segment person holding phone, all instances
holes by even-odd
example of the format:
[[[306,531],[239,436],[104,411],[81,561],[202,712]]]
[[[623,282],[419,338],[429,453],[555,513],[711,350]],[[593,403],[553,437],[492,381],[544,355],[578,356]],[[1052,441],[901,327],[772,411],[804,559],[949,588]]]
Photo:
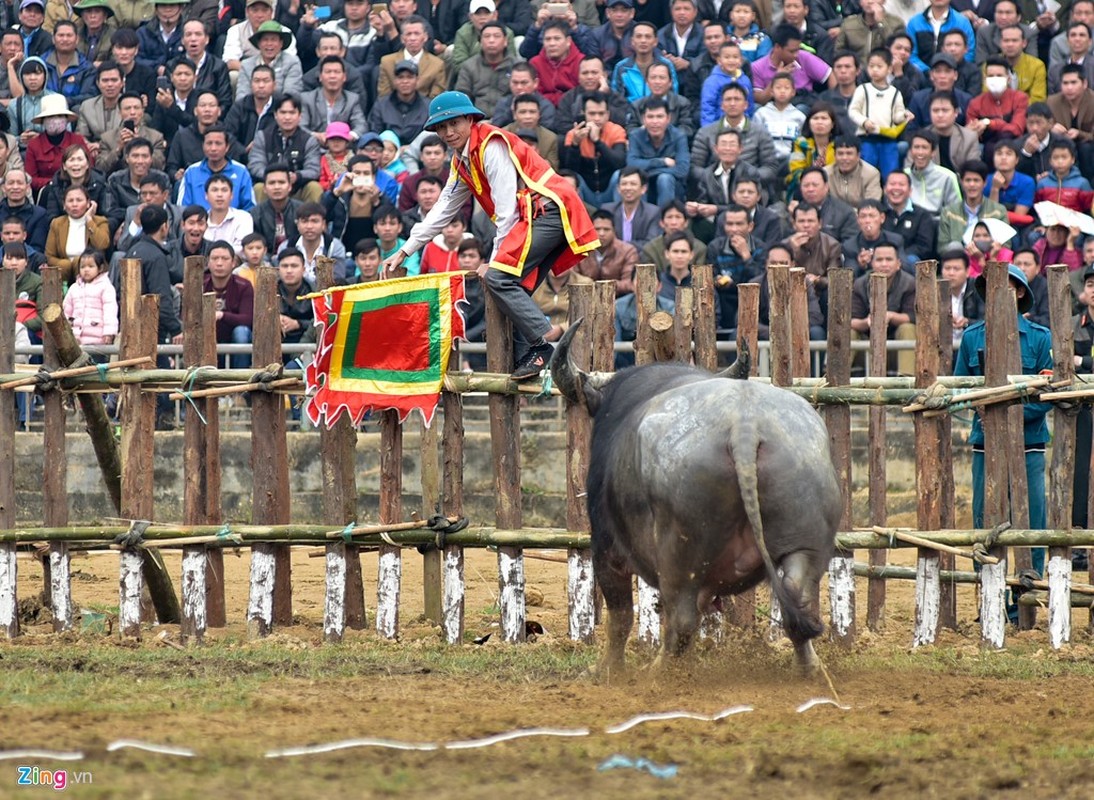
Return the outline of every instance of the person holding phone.
[[[100,141],[96,165],[106,176],[125,166],[125,150],[130,143],[138,139],[143,139],[148,142],[151,148],[151,167],[162,171],[165,167],[167,146],[163,133],[144,124],[145,112],[142,96],[134,92],[127,92],[121,96],[118,102],[120,120],[118,124],[104,132]]]
[[[384,275],[391,275],[430,240],[453,218],[461,213],[465,201],[472,195],[496,222],[496,233],[490,259],[479,273],[504,314],[514,325],[514,380],[528,380],[540,376],[554,350],[549,342],[561,336],[561,329],[549,323],[530,296],[551,272],[559,274],[576,265],[600,243],[588,214],[573,185],[558,175],[532,147],[515,134],[483,121],[484,114],[461,92],[445,92],[430,103],[430,115],[425,127],[438,135],[453,152],[452,169],[439,201],[411,231],[406,243],[384,261]]]

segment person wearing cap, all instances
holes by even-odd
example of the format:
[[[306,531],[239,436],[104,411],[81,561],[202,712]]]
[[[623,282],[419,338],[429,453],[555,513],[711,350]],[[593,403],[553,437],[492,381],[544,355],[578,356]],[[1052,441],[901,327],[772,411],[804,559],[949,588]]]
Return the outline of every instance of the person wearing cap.
[[[42,57],[48,69],[47,88],[64,96],[72,109],[76,108],[86,99],[96,94],[96,68],[77,49],[78,37],[75,23],[68,20],[62,20],[57,23],[53,36],[54,47]]]
[[[87,141],[81,135],[70,130],[70,126],[78,117],[71,111],[63,97],[53,93],[42,100],[41,109],[33,121],[42,126],[42,133],[32,138],[28,144],[25,155],[25,166],[35,192],[41,190],[54,176],[61,167],[64,153],[70,146],[79,145],[91,159]]]
[[[331,190],[342,175],[346,173],[348,166],[348,161],[354,156],[349,146],[357,137],[345,122],[336,121],[329,123],[324,132],[324,140],[327,150],[321,157],[321,161],[319,183],[324,192]]]
[[[488,23],[493,23],[499,28],[505,41],[500,52],[515,61],[517,54],[514,33],[499,22],[495,0],[472,0],[468,12],[468,20],[456,31],[449,67],[451,73],[458,73],[463,65],[472,57],[480,53],[482,33]],[[496,53],[491,57],[495,61],[499,60]]]
[[[958,109],[956,124],[964,126],[966,118],[965,110],[973,97],[956,86],[958,74],[954,58],[948,54],[939,52],[932,57],[928,78],[931,85],[914,92],[908,104],[908,110],[914,115],[908,126],[908,132],[930,124],[930,104],[936,92],[951,92]]]
[[[499,23],[491,21],[484,24],[478,33],[479,37],[475,53],[471,55],[459,65],[455,88],[473,98],[476,105],[485,114],[491,114],[501,97],[507,92],[510,74],[515,62],[514,56],[507,49],[506,29]]]
[[[12,83],[14,98],[8,105],[7,112],[9,119],[9,132],[19,138],[21,148],[24,152],[29,141],[43,130],[42,126],[35,121],[40,112],[45,98],[56,94],[46,89],[47,69],[43,60],[35,55],[22,60],[18,68],[18,84]],[[12,68],[9,64],[9,75]]]
[[[373,105],[368,118],[368,128],[374,131],[392,130],[403,145],[409,145],[420,134],[428,116],[429,101],[419,90],[418,68],[413,61],[405,60],[396,64],[393,92],[378,98]]]
[[[320,87],[301,95],[302,111],[301,126],[315,137],[321,147],[326,145],[325,132],[330,123],[341,122],[347,125],[352,135],[344,137],[348,142],[356,141],[366,130],[366,121],[360,96],[345,90],[347,76],[345,63],[339,56],[326,56],[319,64]]]
[[[137,30],[140,45],[137,62],[155,71],[160,76],[165,74],[168,63],[185,54],[182,43],[182,22],[185,0],[152,0],[155,7],[155,16]]]
[[[605,4],[605,22],[589,31],[589,51],[586,56],[600,58],[606,72],[610,73],[617,63],[623,59],[635,55],[631,43],[631,35],[635,22],[635,13],[634,0],[611,0]],[[718,25],[723,31],[724,39],[724,27]]]
[[[300,95],[303,90],[302,78],[303,74],[300,59],[287,51],[293,39],[292,34],[278,22],[271,20],[261,24],[249,41],[259,50],[256,55],[245,59],[241,65],[236,92],[236,101],[242,100],[248,92],[251,74],[256,66],[263,64],[272,68],[275,74],[276,89],[278,93]]]
[[[426,97],[432,99],[441,94],[448,85],[448,73],[447,66],[443,60],[426,49],[428,43],[432,37],[427,21],[418,15],[412,15],[403,21],[400,27],[400,37],[403,48],[380,58],[377,88],[377,97],[382,97],[394,91],[395,66],[404,61],[411,61],[418,65],[418,90]]]
[[[106,0],[81,0],[73,7],[78,16],[77,25],[78,40],[77,49],[98,69],[103,62],[111,58],[112,41],[114,34],[119,30],[114,18],[115,14]]]
[[[1046,419],[1051,403],[1022,403],[1024,441],[1030,529],[1046,528],[1045,489],[1045,447],[1050,438]],[[1028,281],[1022,270],[1013,265],[1008,265],[1009,281],[1017,296],[1017,327],[1023,375],[1035,375],[1052,370],[1051,333],[1048,329],[1031,321],[1024,316],[1032,308],[1033,300]],[[983,376],[986,348],[1005,345],[1004,341],[986,343],[985,322],[979,321],[967,326],[958,351],[953,372],[954,376]],[[992,527],[1006,520],[984,519],[984,433],[980,413],[976,412],[968,440],[972,448],[973,528]],[[1043,575],[1044,548],[1033,548],[1033,569]],[[980,275],[975,282],[976,289],[986,301],[986,278]]]
[[[52,36],[43,26],[45,18],[44,4],[42,0],[19,0],[19,24],[15,26],[22,34],[24,42],[24,53],[26,57],[36,56],[41,57],[52,48]]]
[[[405,244],[384,262],[384,273],[389,276],[412,254],[417,252],[463,209],[464,203],[471,194],[496,223],[495,239],[482,277],[502,312],[514,324],[515,366],[512,377],[518,381],[537,377],[546,366],[553,349],[546,339],[561,336],[561,331],[547,321],[530,296],[550,271],[560,273],[574,266],[600,245],[597,235],[574,186],[559,176],[530,146],[514,134],[482,121],[484,114],[461,92],[445,92],[432,101],[426,129],[437,133],[453,152],[452,168],[442,196],[423,221],[413,227]]]
[[[237,87],[238,74],[244,59],[258,55],[258,48],[251,42],[251,38],[262,24],[273,19],[274,11],[274,0],[247,0],[245,8],[246,19],[231,26],[226,33],[221,57],[231,73],[236,73],[232,79],[233,90]],[[286,51],[293,55],[298,55],[296,40],[292,39]]]
[[[394,178],[381,168],[381,161],[383,156],[384,144],[379,134],[371,131],[360,138],[356,145],[356,154],[365,156],[372,162],[375,185],[388,202],[394,205],[397,201],[400,190],[400,186]]]

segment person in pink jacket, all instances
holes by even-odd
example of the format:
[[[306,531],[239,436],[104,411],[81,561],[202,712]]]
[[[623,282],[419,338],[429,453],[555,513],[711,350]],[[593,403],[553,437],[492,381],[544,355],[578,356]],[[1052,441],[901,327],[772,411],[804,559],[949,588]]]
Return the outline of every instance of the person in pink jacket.
[[[83,345],[97,345],[112,344],[119,328],[119,310],[116,291],[107,273],[104,253],[95,249],[88,249],[80,256],[77,281],[69,288],[63,302],[63,313],[70,320],[75,338]]]

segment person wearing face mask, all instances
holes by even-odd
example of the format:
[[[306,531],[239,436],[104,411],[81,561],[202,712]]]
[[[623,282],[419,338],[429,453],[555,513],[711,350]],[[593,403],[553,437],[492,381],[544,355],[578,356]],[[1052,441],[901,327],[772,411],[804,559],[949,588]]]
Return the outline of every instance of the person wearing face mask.
[[[984,147],[984,160],[990,162],[995,145],[1002,140],[1011,140],[1022,136],[1025,130],[1029,98],[1023,93],[1010,87],[1011,69],[1003,56],[992,56],[985,63],[984,91],[970,101],[966,114],[967,122],[966,127],[976,133]]]
[[[33,138],[28,144],[25,159],[26,169],[31,178],[32,188],[36,192],[42,189],[54,176],[61,167],[64,153],[73,145],[80,145],[90,157],[87,141],[80,135],[71,131],[68,127],[78,117],[68,109],[68,105],[63,96],[56,94],[43,98],[40,113],[34,118],[34,122],[42,125],[43,133]]]
[[[960,168],[959,177],[962,199],[957,203],[944,207],[940,214],[938,237],[939,250],[942,250],[947,244],[960,241],[973,224],[988,219],[1007,222],[1007,208],[1001,203],[986,197],[984,191],[990,170],[986,163],[977,159],[966,161]],[[975,277],[980,273],[978,268],[970,277]]]
[[[984,265],[987,261],[997,261],[1010,262],[1014,257],[1014,252],[1004,244],[1014,237],[1014,229],[1005,223],[994,220],[985,219],[969,226],[961,238],[962,243],[969,260],[969,274],[974,278],[982,274]]]

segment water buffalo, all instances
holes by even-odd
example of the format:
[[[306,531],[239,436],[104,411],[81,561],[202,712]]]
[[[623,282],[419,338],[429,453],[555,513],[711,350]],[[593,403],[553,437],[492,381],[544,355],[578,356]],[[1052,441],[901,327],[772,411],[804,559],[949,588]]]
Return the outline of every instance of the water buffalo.
[[[679,655],[688,647],[699,623],[699,613],[710,609],[719,596],[739,593],[769,578],[782,609],[783,624],[801,665],[810,670],[818,663],[810,641],[824,629],[819,616],[819,582],[830,558],[841,513],[841,493],[831,461],[826,429],[816,411],[803,399],[790,392],[755,381],[726,379],[749,369],[740,363],[718,376],[684,364],[657,364],[624,370],[606,382],[579,370],[569,358],[569,345],[580,324],[574,324],[559,343],[550,368],[558,389],[573,402],[584,403],[594,419],[587,493],[595,574],[609,612],[609,640],[603,669],[621,668],[625,643],[633,623],[632,574],[660,590],[665,632],[662,654]]]

